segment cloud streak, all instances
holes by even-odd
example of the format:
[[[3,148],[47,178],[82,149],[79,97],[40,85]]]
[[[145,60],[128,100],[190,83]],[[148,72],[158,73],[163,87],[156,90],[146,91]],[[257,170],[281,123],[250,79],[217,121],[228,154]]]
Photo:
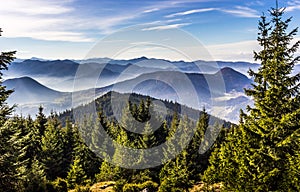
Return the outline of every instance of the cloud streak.
[[[194,9],[182,12],[179,12],[171,14],[164,16],[167,18],[171,18],[179,16],[183,16],[192,14],[209,12],[212,11],[219,11],[221,12],[230,14],[237,17],[250,18],[258,18],[259,16],[258,11],[255,10],[248,7],[238,6],[237,5],[234,9],[216,8],[210,8]]]
[[[248,7],[238,6],[236,6],[235,9],[223,9],[220,11],[236,16],[236,17],[253,18],[259,18],[259,16],[258,11],[255,10]]]
[[[179,24],[175,24],[165,25],[150,27],[142,29],[144,31],[148,31],[161,30],[165,30],[179,28],[185,26],[190,25],[190,23],[181,23]]]
[[[54,0],[50,2],[38,0],[32,0],[28,1],[24,0],[9,0],[11,1],[7,1],[1,2],[1,6],[0,9],[1,13],[15,14],[30,15],[54,15],[67,13],[73,11],[73,8],[67,6],[67,4],[71,2],[72,1],[61,0],[63,1]]]
[[[296,10],[300,10],[300,1],[298,0],[293,0],[295,1],[290,1],[287,3],[288,5],[285,10],[288,12],[291,12]]]
[[[212,11],[217,10],[216,8],[204,8],[202,9],[195,9],[187,11],[181,12],[176,13],[165,16],[166,18],[170,18],[178,16],[190,15],[191,14],[200,13]]]
[[[5,36],[11,38],[26,37],[39,40],[56,41],[84,42],[89,42],[93,40],[87,37],[82,33],[71,29],[70,24],[74,22],[69,16],[74,10],[69,4],[73,1],[67,0],[52,0],[54,1],[33,0],[29,1],[25,0],[12,0],[3,2],[2,3],[0,9],[1,14],[0,15],[1,26],[5,31]]]
[[[159,8],[151,8],[153,9],[148,9],[143,11],[143,13],[151,13],[157,11],[159,11]]]
[[[102,17],[82,14],[73,7],[73,0],[54,0],[50,1],[38,0],[11,0],[3,2],[0,8],[0,15],[1,27],[4,29],[5,37],[14,38],[25,37],[39,40],[54,41],[79,42],[94,42],[93,38],[87,36],[89,31],[97,31],[103,35],[113,33],[115,27],[121,24],[125,24],[129,21],[138,17],[145,13],[141,11],[133,11],[125,14],[121,13],[114,15],[105,15]],[[155,11],[153,8],[152,10],[148,10],[148,12]]]

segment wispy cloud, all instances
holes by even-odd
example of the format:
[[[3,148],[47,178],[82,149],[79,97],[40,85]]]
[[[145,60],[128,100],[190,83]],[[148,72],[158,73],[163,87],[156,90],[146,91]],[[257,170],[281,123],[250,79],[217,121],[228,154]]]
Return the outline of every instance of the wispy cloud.
[[[260,0],[255,0],[257,1],[250,1],[245,4],[248,6],[264,6],[265,4],[265,2]]]
[[[187,15],[198,13],[207,12],[217,10],[216,8],[204,8],[202,9],[195,9],[182,12],[180,12],[172,14],[165,16],[166,18],[170,18],[178,16],[182,16]]]
[[[291,12],[296,10],[300,10],[300,1],[298,0],[293,0],[295,1],[290,1],[287,3],[288,5],[285,10],[288,12]]]
[[[91,38],[87,38],[84,34],[77,31],[74,31],[69,28],[68,27],[72,20],[67,14],[71,13],[74,9],[68,4],[72,2],[71,0],[54,0],[52,1],[34,0],[29,1],[25,0],[12,0],[8,1],[2,2],[0,9],[1,14],[0,15],[1,26],[5,31],[5,36],[14,38],[17,37],[27,37],[40,40],[59,41],[84,42],[88,42],[92,40]]]
[[[86,19],[86,22],[81,22],[83,26],[83,27],[87,28],[96,29],[100,30],[101,34],[106,35],[110,34],[116,31],[119,27],[119,25],[124,24],[126,24],[131,20],[138,18],[143,13],[139,12],[135,12],[135,13],[122,14],[113,16],[109,16],[101,18],[90,18]]]
[[[206,8],[189,10],[187,11],[174,13],[166,16],[164,17],[168,18],[172,18],[178,16],[183,16],[197,13],[201,13],[213,11],[219,11],[227,13],[238,17],[253,18],[258,18],[259,16],[258,11],[255,10],[248,7],[241,6],[237,6],[233,9],[217,8]]]
[[[290,6],[291,6],[295,5],[300,4],[300,1],[298,0],[291,0],[293,1],[289,1],[286,3]]]
[[[153,9],[148,9],[143,11],[143,13],[149,13],[157,11],[159,11],[159,8],[151,8]]]
[[[181,18],[177,18],[175,19],[159,20],[154,21],[150,22],[148,22],[140,24],[141,25],[149,26],[153,25],[151,26],[156,25],[156,26],[159,25],[168,25],[172,23],[176,23],[177,21],[177,23],[183,20]]]
[[[176,24],[164,25],[152,27],[150,27],[142,29],[144,31],[160,30],[165,30],[179,28],[185,26],[190,25],[190,23],[179,23],[181,24]]]
[[[104,15],[103,17],[80,14],[73,6],[74,0],[54,0],[50,1],[38,0],[10,0],[1,4],[0,11],[1,12],[0,16],[1,26],[5,32],[5,37],[15,38],[22,37],[26,37],[39,40],[56,41],[79,42],[91,42],[95,40],[87,35],[86,31],[98,31],[102,34],[108,34],[114,32],[115,27],[125,23],[142,15],[143,11],[138,11],[127,13],[121,13],[113,15]]]
[[[181,21],[183,19],[179,18],[175,18],[177,19],[172,19],[166,20],[167,23],[171,23]]]
[[[258,11],[255,10],[248,7],[238,6],[236,6],[235,9],[223,9],[220,11],[231,14],[238,17],[253,18],[258,18],[259,16]]]
[[[26,15],[52,15],[61,14],[69,12],[73,10],[73,8],[66,6],[66,4],[72,2],[64,0],[60,1],[56,0],[51,1],[33,0],[28,1],[24,0],[9,0],[11,1],[7,1],[1,2],[1,6],[0,9],[1,13],[6,13],[10,14],[15,13]]]
[[[194,3],[203,3],[215,1],[216,0],[163,0],[158,3],[156,0],[152,5],[147,6],[143,12],[146,13],[148,13],[156,11],[161,11],[161,10],[173,8],[180,7],[184,4],[186,5]]]

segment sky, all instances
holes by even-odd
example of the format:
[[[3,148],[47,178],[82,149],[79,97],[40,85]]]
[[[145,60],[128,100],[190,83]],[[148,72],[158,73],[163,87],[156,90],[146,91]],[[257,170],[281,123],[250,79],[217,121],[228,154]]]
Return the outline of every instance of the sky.
[[[169,46],[168,51],[160,34],[169,31],[162,36],[172,36],[174,30],[179,30],[198,41],[198,47],[189,47],[185,50],[200,52],[204,47],[209,54],[209,58],[200,54],[194,59],[233,61],[248,61],[253,62],[253,50],[259,50],[256,40],[258,31],[257,26],[260,16],[264,13],[269,16],[268,10],[276,5],[274,0],[152,0],[44,0],[2,0],[0,10],[0,26],[3,31],[0,40],[0,51],[17,50],[17,58],[28,58],[35,57],[47,59],[83,59],[89,57],[114,57],[120,59],[129,59],[143,56],[175,60],[185,60],[184,54],[174,53]],[[279,0],[279,7],[286,7],[286,17],[293,16],[290,29],[300,26],[300,0],[289,0],[285,1]],[[181,47],[184,37],[174,37],[168,40],[178,42],[175,48]],[[110,49],[115,51],[114,46],[124,47],[122,54],[109,52]],[[139,29],[152,38],[139,38],[143,34],[129,31]],[[94,50],[99,46],[103,51],[93,55],[89,53]],[[137,45],[128,49],[124,49],[132,44]],[[300,35],[297,35],[296,40],[300,39]],[[122,46],[117,42],[123,42]]]

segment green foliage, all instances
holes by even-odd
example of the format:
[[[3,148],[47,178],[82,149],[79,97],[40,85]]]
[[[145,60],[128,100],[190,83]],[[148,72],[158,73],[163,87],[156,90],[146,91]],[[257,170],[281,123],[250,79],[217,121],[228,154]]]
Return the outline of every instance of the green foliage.
[[[83,169],[81,164],[80,163],[80,159],[78,158],[77,157],[74,161],[70,170],[67,177],[68,188],[73,189],[74,189],[77,184],[80,185],[85,183],[87,179],[87,177]]]
[[[206,169],[208,165],[208,160],[211,154],[213,147],[207,151],[203,154],[199,154],[200,147],[206,146],[205,145],[207,141],[204,140],[204,135],[209,126],[209,119],[210,119],[208,114],[204,108],[200,115],[196,125],[196,130],[194,135],[187,149],[188,157],[187,157],[189,164],[188,170],[190,173],[190,180],[192,180],[196,181],[200,179],[200,173],[201,175],[205,169],[206,171]],[[222,140],[222,135],[220,134],[218,138],[218,139]],[[216,130],[218,130],[217,127]]]
[[[63,177],[67,176],[67,173],[69,170],[73,160],[74,160],[76,148],[79,146],[81,140],[79,132],[77,126],[72,125],[72,124],[67,117],[65,124],[65,126],[62,130],[63,145],[63,149],[64,159],[62,163],[62,167],[64,167],[64,169],[62,175]]]
[[[97,156],[83,143],[81,141],[78,146],[74,149],[75,158],[74,159],[78,158],[80,162],[79,163],[84,171],[88,179],[93,181],[95,179],[95,175],[99,172],[99,168],[101,164],[101,162]]]
[[[30,168],[26,169],[26,175],[24,181],[24,192],[30,192],[34,191],[38,192],[42,192],[46,191],[47,186],[47,182],[43,166],[37,159],[33,159],[32,163]]]
[[[212,184],[217,183],[222,181],[226,181],[230,183],[235,180],[231,178],[233,178],[237,179],[236,176],[237,175],[239,171],[237,168],[238,162],[236,157],[235,159],[235,153],[236,155],[239,149],[239,141],[241,138],[241,134],[239,129],[235,128],[231,130],[231,133],[226,136],[224,142],[222,142],[220,146],[215,147],[209,159],[209,163],[210,163],[209,167],[205,170],[205,173],[202,179],[209,184]],[[241,154],[242,156],[242,153],[238,153]]]
[[[12,114],[13,108],[7,105],[6,101],[9,96],[13,91],[11,90],[6,90],[6,87],[2,85],[2,70],[7,70],[9,64],[13,61],[15,52],[2,52],[0,55],[0,186],[1,190],[8,191],[15,191],[17,184],[19,181],[18,175],[18,171],[19,166],[17,161],[19,154],[18,149],[15,145],[16,140],[13,139],[19,134],[17,130],[13,130],[8,124],[8,116]]]
[[[15,59],[14,55],[16,52],[14,51],[12,52],[1,52],[0,57],[0,125],[3,125],[7,119],[8,115],[10,115],[14,108],[14,106],[12,107],[8,106],[6,102],[6,101],[11,93],[14,91],[12,90],[7,90],[5,86],[2,85],[2,80],[3,82],[2,75],[3,75],[1,71],[3,70],[7,70],[8,69],[8,65]]]
[[[90,192],[90,187],[88,186],[81,186],[77,185],[74,191],[75,192]]]
[[[68,191],[67,187],[67,183],[64,179],[60,178],[57,178],[56,180],[52,182],[53,188],[55,192],[66,192]]]
[[[189,164],[187,160],[187,152],[184,150],[181,154],[177,156],[175,160],[172,160],[165,164],[160,173],[161,184],[159,188],[159,191],[179,191],[177,190],[184,191],[188,191],[188,189],[192,186],[193,182],[191,179],[191,172],[189,172],[188,168]]]
[[[246,94],[254,99],[254,107],[248,107],[248,114],[241,112],[241,117],[240,126],[230,134],[228,136],[225,143],[221,144],[220,148],[216,149],[210,159],[210,166],[206,172],[204,177],[207,181],[212,182],[222,181],[228,190],[237,191],[297,191],[298,184],[296,184],[300,177],[296,170],[299,164],[299,158],[295,158],[300,150],[299,139],[300,122],[299,119],[300,113],[299,86],[300,74],[293,76],[292,73],[294,66],[300,59],[300,57],[293,58],[300,44],[300,40],[291,46],[290,44],[296,34],[297,29],[287,32],[288,26],[291,19],[283,20],[284,9],[276,8],[270,11],[272,19],[269,23],[264,15],[259,23],[259,35],[258,39],[259,43],[262,47],[261,51],[255,53],[254,58],[261,61],[261,66],[257,72],[250,70],[249,73],[254,79],[253,88],[246,90]]]
[[[123,179],[118,179],[113,187],[113,189],[117,192],[122,192],[123,190],[124,185],[125,185],[129,182],[127,180]]]
[[[288,171],[288,175],[286,175],[285,180],[284,178],[287,188],[291,191],[300,191],[300,176],[299,178],[300,172],[300,153],[299,151],[293,156],[288,156],[289,164]]]
[[[100,168],[100,172],[96,175],[96,180],[97,182],[106,181],[113,181],[117,180],[117,176],[114,171],[115,169],[115,167],[106,161],[103,161]]]
[[[150,192],[154,192],[157,191],[158,187],[158,184],[152,181],[145,181],[147,182],[136,184],[137,183],[125,184],[123,187],[123,192],[139,192],[145,189],[146,189]]]
[[[46,129],[42,138],[42,152],[43,156],[42,161],[45,166],[46,175],[47,179],[51,180],[55,180],[58,177],[62,177],[63,175],[64,169],[63,164],[64,154],[63,145],[64,147],[63,139],[61,131],[58,127],[57,123],[55,119],[51,119],[47,122],[47,126]]]

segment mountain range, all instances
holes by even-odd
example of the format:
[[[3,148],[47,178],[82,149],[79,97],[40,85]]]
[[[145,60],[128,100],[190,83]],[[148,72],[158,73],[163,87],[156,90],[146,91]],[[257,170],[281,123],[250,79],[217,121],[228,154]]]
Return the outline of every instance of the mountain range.
[[[9,66],[9,70],[4,73],[5,80],[4,83],[9,89],[14,89],[15,91],[8,100],[9,104],[18,103],[17,112],[25,114],[35,114],[37,109],[38,105],[43,105],[48,113],[52,110],[59,111],[74,107],[81,104],[90,102],[94,99],[110,91],[114,91],[122,93],[137,93],[145,95],[149,95],[156,98],[177,101],[190,107],[200,109],[205,106],[207,110],[218,115],[222,114],[222,118],[235,122],[237,121],[240,108],[245,108],[246,104],[251,104],[251,100],[243,95],[243,89],[249,87],[252,82],[248,77],[235,69],[243,68],[245,70],[250,67],[257,68],[257,64],[241,62],[217,62],[223,67],[218,69],[216,63],[203,61],[190,62],[178,61],[174,62],[160,59],[149,59],[145,57],[128,60],[93,59],[81,61],[61,60],[56,60],[50,61],[37,59],[14,62]],[[213,108],[223,107],[224,112],[213,112]],[[221,100],[223,106],[218,106]]]

